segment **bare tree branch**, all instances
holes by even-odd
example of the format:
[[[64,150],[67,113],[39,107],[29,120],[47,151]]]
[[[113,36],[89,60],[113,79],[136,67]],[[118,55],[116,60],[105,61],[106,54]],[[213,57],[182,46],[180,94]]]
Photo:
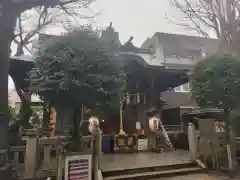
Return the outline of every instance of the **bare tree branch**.
[[[205,37],[209,35],[209,30],[214,30],[216,37],[221,41],[220,46],[222,51],[224,50],[240,54],[239,48],[240,42],[240,0],[194,0],[196,1],[190,0],[171,0],[175,7],[183,16],[183,17],[177,19],[177,23],[174,23],[184,27],[188,26],[193,27],[190,29],[195,29],[196,31],[201,33]]]
[[[64,27],[65,23],[70,24],[69,18],[74,19],[77,23],[81,19],[90,19],[96,16],[85,16],[80,14],[79,12],[81,8],[86,8],[94,1],[90,0],[64,0],[66,1],[61,1],[59,5],[54,8],[53,9],[47,6],[40,6],[36,7],[32,10],[30,12],[22,13],[18,19],[18,22],[15,31],[14,42],[17,46],[17,49],[15,55],[20,55],[24,54],[25,49],[26,50],[31,53],[30,46],[32,41],[34,37],[44,30],[50,26],[55,26],[60,25]],[[15,86],[17,92],[22,102],[27,102],[27,95],[21,88],[13,78]],[[33,4],[30,5],[35,6],[38,0],[32,0]],[[16,2],[16,8],[20,9],[25,6],[22,5],[20,8]]]
[[[39,7],[34,8],[33,12],[29,13],[35,14],[36,18],[35,17],[32,23],[31,21],[33,18],[29,17],[32,15],[25,15],[28,13],[22,14],[19,18],[18,25],[15,32],[15,39],[14,41],[17,45],[17,50],[15,54],[16,55],[20,55],[24,53],[24,49],[31,53],[29,46],[31,43],[32,38],[34,38],[37,34],[41,32],[49,26],[56,25],[58,24],[64,27],[65,23],[69,24],[69,18],[74,19],[76,23],[77,22],[81,19],[91,19],[95,17],[97,15],[88,16],[82,15],[78,12],[82,8],[86,8],[94,1],[90,0],[66,0],[64,1],[60,1],[60,3],[55,9],[51,9],[45,6]],[[27,26],[32,28],[31,29],[24,30]]]

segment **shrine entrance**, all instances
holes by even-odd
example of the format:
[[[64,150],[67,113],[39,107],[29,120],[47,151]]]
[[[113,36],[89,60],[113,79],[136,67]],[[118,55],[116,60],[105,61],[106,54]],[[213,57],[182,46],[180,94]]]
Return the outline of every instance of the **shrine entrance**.
[[[184,133],[179,129],[166,129],[162,121],[162,111],[164,104],[161,98],[161,92],[165,91],[185,83],[188,81],[188,76],[184,71],[174,70],[169,70],[162,66],[157,66],[148,64],[145,59],[141,57],[138,53],[150,53],[143,49],[134,47],[130,39],[121,49],[120,60],[124,62],[125,70],[128,76],[126,89],[121,94],[119,101],[119,116],[114,119],[105,120],[100,126],[103,133],[102,142],[102,150],[103,154],[100,161],[100,167],[104,179],[148,179],[153,177],[166,176],[173,174],[177,174],[194,173],[203,170],[195,161],[191,161],[188,151],[181,150],[176,147],[175,142],[179,134]],[[186,135],[185,139],[188,140]]]
[[[119,59],[123,64],[123,69],[127,76],[126,88],[121,93],[118,104],[119,111],[117,115],[113,118],[104,119],[100,126],[103,133],[103,140],[102,145],[104,154],[113,153],[119,153],[146,152],[152,151],[157,152],[169,151],[175,149],[174,145],[172,141],[177,138],[176,132],[180,133],[180,129],[175,129],[176,131],[170,129],[166,130],[162,121],[162,110],[164,106],[164,103],[161,97],[161,93],[175,87],[188,82],[188,77],[187,73],[181,70],[170,70],[159,64],[155,65],[151,64],[145,57],[151,56],[151,51],[148,49],[143,49],[135,47],[131,42],[132,38],[120,48]]]

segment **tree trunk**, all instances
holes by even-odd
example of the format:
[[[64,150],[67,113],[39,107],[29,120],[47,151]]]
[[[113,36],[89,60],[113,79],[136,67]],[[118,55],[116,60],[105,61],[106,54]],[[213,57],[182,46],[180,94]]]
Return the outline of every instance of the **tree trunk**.
[[[15,86],[15,89],[21,101],[20,109],[19,113],[20,121],[21,125],[25,128],[29,127],[29,121],[32,114],[31,103],[31,95],[33,95],[29,92],[25,92],[19,84],[15,77],[10,74],[10,76],[11,76]],[[16,54],[19,55],[21,54]]]
[[[72,120],[71,122],[72,116],[73,114],[72,109],[68,108],[70,107],[60,106],[54,106],[56,109],[57,115],[55,129],[56,127],[56,134],[66,134],[69,130],[69,129],[71,126]]]
[[[22,127],[26,129],[32,128],[29,122],[31,115],[32,117],[31,100],[31,95],[33,95],[29,92],[24,92],[21,88],[21,87],[18,83],[14,78],[12,78],[15,82],[15,87],[17,94],[18,94],[21,101],[20,109],[18,114],[18,118],[20,119],[21,128]]]
[[[43,115],[42,128],[44,129],[48,128],[49,124],[50,116],[50,106],[45,103],[44,104],[43,111]]]
[[[0,115],[0,145],[0,149],[3,149],[8,148],[9,143],[8,134],[8,125],[9,121],[8,108],[8,76],[10,64],[9,56],[10,54],[10,46],[12,41],[14,37],[14,29],[16,21],[16,19],[18,15],[15,11],[12,11],[10,1],[6,0],[4,1],[6,2],[1,2],[2,4],[1,12],[0,17]]]
[[[14,27],[15,27],[16,19],[17,15],[15,10],[11,8],[11,1],[7,0],[1,0],[0,7],[0,160],[0,173],[1,179],[9,180],[12,179],[12,164],[7,161],[8,157],[8,150],[10,143],[9,144],[10,139],[9,132],[9,119],[10,117],[8,111],[8,78],[10,63],[9,57],[10,53],[10,46],[13,39]]]
[[[26,129],[32,128],[29,122],[30,118],[31,117],[33,112],[30,106],[31,102],[28,100],[26,101],[22,101],[21,104],[19,113],[20,123],[23,128]]]
[[[79,152],[80,148],[80,126],[81,112],[81,108],[80,110],[79,106],[75,106],[74,108],[73,115],[73,122],[72,126],[73,126],[72,130],[73,130],[72,134],[73,146],[74,144],[73,148],[74,153],[75,152]]]
[[[24,109],[27,111],[23,111],[19,112],[20,116],[20,117],[24,117],[24,119],[20,119],[21,124],[24,125],[28,125],[29,123],[30,118],[32,113],[29,113],[29,110],[31,110],[31,94],[28,93],[30,92],[25,92],[19,84],[17,80],[14,76],[11,75],[11,72],[10,75],[12,78],[13,82],[15,86],[16,91],[21,101],[20,109]],[[17,50],[15,54],[15,56],[19,56],[24,54],[23,50],[23,46],[24,44],[22,42],[17,45]]]

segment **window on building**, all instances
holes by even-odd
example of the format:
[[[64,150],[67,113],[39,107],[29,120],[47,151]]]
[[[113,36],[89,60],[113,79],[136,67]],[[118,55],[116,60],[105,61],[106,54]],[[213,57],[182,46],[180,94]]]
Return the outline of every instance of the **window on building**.
[[[185,84],[184,84],[175,88],[174,89],[175,92],[190,92],[190,88],[191,90],[190,85],[191,84],[187,83]]]

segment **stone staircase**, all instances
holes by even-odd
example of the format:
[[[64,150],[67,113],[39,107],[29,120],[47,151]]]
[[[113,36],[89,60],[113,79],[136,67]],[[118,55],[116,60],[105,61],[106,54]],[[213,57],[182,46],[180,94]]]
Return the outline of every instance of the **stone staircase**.
[[[102,171],[103,180],[149,180],[157,178],[168,177],[172,177],[182,175],[187,175],[197,173],[201,173],[205,171],[207,169],[202,168],[196,163],[187,162],[187,163],[171,165],[161,166],[151,167],[147,167],[130,169],[116,170],[106,171]]]

